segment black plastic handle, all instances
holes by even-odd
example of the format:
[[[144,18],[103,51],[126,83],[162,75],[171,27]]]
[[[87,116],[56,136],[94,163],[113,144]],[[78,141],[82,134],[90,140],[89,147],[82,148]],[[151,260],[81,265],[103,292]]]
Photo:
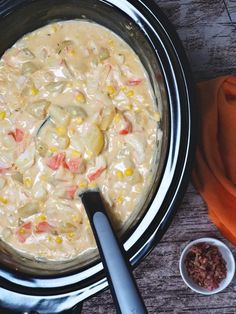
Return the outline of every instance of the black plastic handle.
[[[99,192],[97,191],[86,191],[80,195],[82,202],[86,210],[97,244],[104,267],[106,271],[108,280],[116,307],[119,313],[126,314],[142,314],[147,313],[147,311],[132,274],[130,266],[126,258],[125,251],[118,241],[106,212],[105,207]]]

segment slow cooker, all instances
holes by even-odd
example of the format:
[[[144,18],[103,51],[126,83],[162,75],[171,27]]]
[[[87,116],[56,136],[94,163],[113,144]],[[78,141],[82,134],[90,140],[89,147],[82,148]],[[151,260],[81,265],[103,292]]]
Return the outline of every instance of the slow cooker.
[[[132,220],[129,225],[120,236],[120,240],[123,244],[132,267],[136,267],[141,260],[147,255],[163,236],[183,195],[189,178],[194,145],[193,104],[193,91],[190,72],[185,54],[177,35],[168,21],[155,3],[151,0],[4,0],[0,2],[0,56],[25,34],[54,21],[60,20],[83,19],[98,23],[110,29],[121,37],[133,48],[140,58],[150,78],[154,93],[162,107],[163,117],[162,121],[163,139],[161,153],[161,159],[153,185],[142,209]],[[0,242],[0,303],[1,313],[27,312],[34,313],[77,313],[83,300],[107,288],[108,284],[104,272],[102,264],[98,256],[85,256],[84,260],[76,259],[61,263],[51,263],[34,261],[17,253]]]

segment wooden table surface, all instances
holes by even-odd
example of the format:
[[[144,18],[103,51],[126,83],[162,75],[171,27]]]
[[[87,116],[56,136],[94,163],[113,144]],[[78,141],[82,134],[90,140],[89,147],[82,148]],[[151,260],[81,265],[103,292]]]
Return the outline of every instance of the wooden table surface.
[[[193,292],[185,285],[180,276],[178,264],[181,251],[189,240],[201,237],[210,236],[221,239],[229,245],[235,255],[236,249],[223,238],[216,228],[209,220],[206,205],[190,183],[184,197],[181,205],[170,227],[160,242],[152,252],[137,268],[134,273],[149,313],[182,313],[213,314],[236,313],[236,279],[222,292],[212,296],[203,296]],[[236,0],[159,0],[155,1],[174,25],[184,45],[192,67],[194,77],[196,81],[215,77],[219,75],[236,73]],[[103,313],[108,314],[116,313],[109,290],[107,291],[85,302],[83,308],[83,314]]]

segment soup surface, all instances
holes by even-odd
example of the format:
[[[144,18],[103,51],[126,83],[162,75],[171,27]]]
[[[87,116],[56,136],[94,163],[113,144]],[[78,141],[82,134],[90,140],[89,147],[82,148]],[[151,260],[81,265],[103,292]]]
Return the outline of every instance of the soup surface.
[[[93,235],[84,209],[78,196],[78,191],[88,188],[98,187],[102,194],[115,227],[120,228],[134,210],[140,206],[151,184],[156,160],[157,142],[162,138],[159,123],[162,114],[156,111],[152,91],[148,77],[137,55],[123,40],[109,30],[91,22],[81,21],[66,21],[48,25],[24,36],[11,48],[5,52],[0,61],[0,238],[17,250],[34,257],[57,261],[73,258],[86,251],[95,247]]]

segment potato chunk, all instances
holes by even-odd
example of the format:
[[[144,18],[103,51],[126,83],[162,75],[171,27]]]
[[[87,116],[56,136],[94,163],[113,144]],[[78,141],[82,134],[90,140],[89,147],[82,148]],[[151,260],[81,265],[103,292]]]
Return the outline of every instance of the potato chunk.
[[[30,202],[32,203],[28,203],[23,206],[19,208],[18,209],[18,214],[21,216],[19,217],[25,218],[33,215],[39,212],[39,206],[38,202]]]
[[[102,132],[96,125],[92,125],[88,130],[84,137],[83,138],[84,143],[86,148],[89,153],[92,153],[93,156],[96,156],[100,154],[104,146],[104,136]]]

